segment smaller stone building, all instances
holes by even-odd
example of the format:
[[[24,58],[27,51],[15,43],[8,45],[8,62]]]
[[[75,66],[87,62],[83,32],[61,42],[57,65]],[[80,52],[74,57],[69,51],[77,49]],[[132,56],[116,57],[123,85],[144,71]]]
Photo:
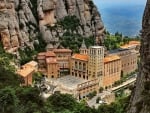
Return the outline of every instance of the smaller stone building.
[[[115,55],[110,55],[112,56],[106,56],[104,59],[104,70],[103,83],[103,87],[106,88],[112,87],[112,86],[115,82],[116,81],[120,80],[121,76],[121,60],[119,56]]]
[[[50,51],[46,52],[39,53],[37,57],[39,66],[39,72],[43,73],[45,75],[49,78],[58,78],[59,76],[59,68],[57,60],[56,55],[54,52]]]
[[[32,76],[37,69],[36,67],[37,65],[35,64],[38,64],[34,61],[32,61],[24,65],[18,70],[17,69],[17,74],[21,76],[22,80],[21,82],[21,86],[25,86],[32,85]]]

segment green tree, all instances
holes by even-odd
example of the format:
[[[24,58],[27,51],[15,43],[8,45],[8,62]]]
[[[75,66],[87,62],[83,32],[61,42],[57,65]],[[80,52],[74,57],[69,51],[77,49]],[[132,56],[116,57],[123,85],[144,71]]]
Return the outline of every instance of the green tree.
[[[70,29],[72,33],[73,31],[77,30],[77,28],[80,24],[80,22],[78,18],[74,15],[72,16],[67,16],[62,20],[59,22],[57,23],[62,26],[63,26],[63,29],[67,29],[65,30],[70,31]]]
[[[42,99],[39,95],[40,93],[38,89],[37,88],[27,87],[18,87],[16,90],[16,94],[20,101],[19,100],[19,105],[22,109],[23,107],[25,112],[26,110],[26,113],[29,113],[40,112],[42,107],[44,107],[44,103]]]
[[[56,93],[54,94],[48,98],[47,102],[46,102],[48,107],[49,105],[51,107],[53,111],[58,112],[60,112],[66,110],[71,110],[69,111],[74,110],[75,107],[77,103],[75,99],[70,95],[68,94],[64,94]]]
[[[15,92],[13,88],[7,87],[5,88],[0,90],[0,112],[3,113],[16,113],[17,106],[19,101],[16,95],[15,96]]]
[[[33,75],[33,81],[36,83],[40,83],[42,79],[43,78],[41,73],[37,72],[36,71]]]
[[[130,97],[122,97],[120,98],[113,103],[112,103],[109,105],[103,104],[99,106],[97,110],[98,112],[99,113],[126,113],[126,109],[127,109],[129,103]]]
[[[19,86],[20,82],[20,77],[17,75],[12,71],[5,69],[3,65],[0,65],[0,89],[6,87],[7,86],[11,86],[16,87],[14,86]]]

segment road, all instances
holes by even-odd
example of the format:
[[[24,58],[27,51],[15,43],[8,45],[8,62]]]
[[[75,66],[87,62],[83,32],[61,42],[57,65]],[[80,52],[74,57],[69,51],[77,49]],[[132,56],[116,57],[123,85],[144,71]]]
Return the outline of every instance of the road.
[[[136,81],[136,78],[132,78],[130,79],[125,82],[124,82],[120,85],[116,87],[111,88],[112,91],[114,91],[121,88],[122,87],[123,87]]]
[[[120,85],[116,87],[114,87],[106,91],[103,91],[103,93],[100,93],[98,94],[90,100],[88,101],[87,102],[90,107],[94,107],[93,106],[96,108],[99,108],[97,107],[101,104],[96,103],[96,99],[99,97],[107,95],[110,93],[112,93],[112,91],[113,91],[120,88],[132,83],[136,81],[136,77],[135,77],[133,78],[132,78],[128,80]]]

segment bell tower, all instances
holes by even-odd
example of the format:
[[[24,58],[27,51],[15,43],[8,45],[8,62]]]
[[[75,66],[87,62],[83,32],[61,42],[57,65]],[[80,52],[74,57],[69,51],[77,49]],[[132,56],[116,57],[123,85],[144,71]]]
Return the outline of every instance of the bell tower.
[[[88,54],[88,50],[85,43],[84,38],[81,46],[79,50],[80,50],[80,54]]]

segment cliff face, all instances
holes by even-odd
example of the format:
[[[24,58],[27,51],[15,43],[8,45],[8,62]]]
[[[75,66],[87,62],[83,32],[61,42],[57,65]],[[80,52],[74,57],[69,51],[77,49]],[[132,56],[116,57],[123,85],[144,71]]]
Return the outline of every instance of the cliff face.
[[[130,104],[131,103],[129,107],[130,108],[128,112],[129,113],[150,113],[150,0],[147,0],[146,8],[145,9],[143,18],[142,29],[141,50],[140,49],[141,57],[141,61],[139,69],[139,73],[136,84],[136,87],[132,95]]]
[[[36,39],[36,33],[34,33],[35,28],[36,30],[37,23],[35,18],[29,6],[29,2],[25,0],[1,0],[0,3],[0,41],[1,41],[3,45],[6,50],[12,53],[12,52],[16,51],[19,47],[23,48],[27,46],[31,48],[35,48],[33,46],[34,41],[30,40],[31,37],[33,40]]]
[[[101,44],[103,40],[104,36],[104,27],[99,13],[97,9],[91,0],[0,0],[0,40],[2,43],[5,49],[10,52],[14,52],[16,49],[21,48],[29,47],[34,49],[34,43],[39,43],[38,40],[39,33],[40,33],[42,37],[47,44],[52,44],[56,48],[60,46],[60,39],[66,31],[62,26],[56,24],[59,22],[64,19],[64,17],[68,16],[72,16],[75,15],[79,20],[79,26],[77,26],[77,30],[71,32],[80,34],[82,36],[88,37],[94,35],[92,34],[96,34],[97,40],[96,39],[97,44]]]

